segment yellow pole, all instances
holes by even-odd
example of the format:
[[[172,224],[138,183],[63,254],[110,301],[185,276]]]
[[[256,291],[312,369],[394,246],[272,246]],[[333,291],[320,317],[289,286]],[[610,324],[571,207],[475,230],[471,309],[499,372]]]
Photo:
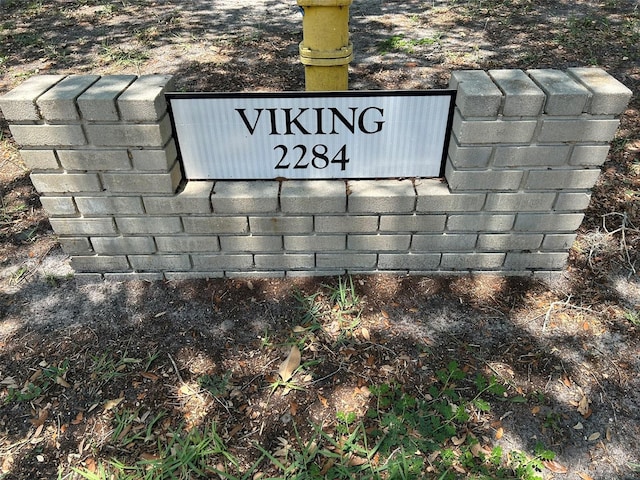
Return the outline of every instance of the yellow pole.
[[[349,39],[349,10],[352,0],[297,0],[298,5],[303,8],[303,39],[299,47],[301,63],[305,64],[305,86],[307,91],[331,91],[348,89],[348,63],[353,59],[353,47]]]

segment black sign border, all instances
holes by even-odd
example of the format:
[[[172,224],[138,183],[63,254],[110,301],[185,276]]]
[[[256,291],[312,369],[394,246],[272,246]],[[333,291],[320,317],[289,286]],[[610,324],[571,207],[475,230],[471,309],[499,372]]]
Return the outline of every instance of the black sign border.
[[[196,99],[237,98],[322,98],[351,97],[419,96],[450,96],[450,101],[442,155],[440,166],[439,178],[444,178],[454,116],[457,90],[453,89],[430,89],[428,90],[355,90],[333,91],[315,91],[253,92],[166,92],[165,97],[175,143],[181,168],[184,175],[184,168],[175,121],[171,104],[172,100]],[[258,179],[251,178],[243,179],[230,179],[226,180],[213,178],[205,180],[222,181],[257,181]],[[336,178],[331,180],[370,180],[381,179],[374,177],[355,178],[347,179]],[[319,181],[329,179],[290,179],[294,180]],[[194,179],[191,181],[203,181],[206,179]],[[384,179],[391,179],[397,177],[384,177]],[[401,177],[405,178],[423,178],[421,177]],[[267,182],[270,179],[259,179]],[[278,178],[287,178],[285,177],[276,177],[272,180]]]

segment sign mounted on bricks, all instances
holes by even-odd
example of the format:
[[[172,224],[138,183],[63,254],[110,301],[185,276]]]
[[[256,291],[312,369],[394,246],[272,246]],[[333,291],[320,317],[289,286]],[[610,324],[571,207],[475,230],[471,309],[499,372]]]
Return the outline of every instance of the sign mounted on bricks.
[[[195,180],[209,179],[226,180],[287,178],[294,179],[355,179],[442,176],[455,103],[455,90],[433,90],[429,91],[367,92],[334,92],[328,93],[306,92],[226,94],[168,94],[171,114],[186,177]]]

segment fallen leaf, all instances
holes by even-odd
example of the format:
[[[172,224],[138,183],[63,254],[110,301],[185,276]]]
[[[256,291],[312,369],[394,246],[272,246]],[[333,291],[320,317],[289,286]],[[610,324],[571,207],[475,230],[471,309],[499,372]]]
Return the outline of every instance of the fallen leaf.
[[[295,401],[291,401],[290,404],[290,408],[289,410],[291,415],[294,416],[297,414],[298,409],[298,405]]]
[[[579,472],[576,474],[583,480],[595,480],[591,476],[585,473]]]
[[[145,461],[152,461],[159,460],[161,457],[159,455],[152,453],[142,453],[139,458]]]
[[[328,407],[328,400],[324,397],[318,393],[318,395],[317,393],[318,398],[324,407]]]
[[[42,409],[39,413],[38,417],[33,419],[30,419],[30,423],[34,426],[36,427],[40,427],[44,424],[47,419],[49,415],[49,411],[46,409]]]
[[[76,415],[75,419],[71,421],[71,424],[76,425],[80,424],[83,420],[83,418],[84,416],[82,411]]]
[[[553,460],[546,460],[548,461],[543,461],[543,465],[549,470],[555,473],[557,473],[564,474],[568,472],[568,468],[563,465]]]
[[[286,382],[290,380],[292,376],[296,369],[300,366],[301,356],[300,352],[297,346],[293,345],[287,358],[281,365],[278,372],[282,380],[282,381]]]
[[[160,312],[154,315],[154,318],[159,318],[163,316],[168,312],[164,311],[162,312]]]
[[[105,402],[103,410],[105,412],[111,410],[119,405],[124,399],[124,397],[120,397],[120,398],[109,400]]]
[[[458,446],[464,443],[466,439],[466,433],[465,435],[461,435],[463,436],[459,438],[456,436],[451,437],[451,439],[452,443],[456,446]]]
[[[531,413],[534,415],[536,415],[541,411],[541,407],[539,406],[535,406],[531,409]]]
[[[495,434],[495,438],[499,440],[500,439],[503,437],[504,433],[504,431],[502,427],[498,428]]]
[[[97,469],[97,465],[95,459],[91,457],[90,457],[86,459],[85,464],[86,467],[91,473],[95,473]]]
[[[601,434],[598,432],[594,432],[586,439],[589,441],[594,441],[600,438]]]
[[[565,386],[570,388],[572,386],[572,382],[571,381],[568,377],[569,376],[563,375],[562,380],[562,381]]]
[[[158,375],[151,372],[141,372],[141,376],[144,378],[149,380],[153,382],[157,381],[160,377]]]
[[[351,456],[348,462],[349,467],[350,466],[360,466],[365,464],[369,461],[365,458],[364,458],[353,455],[354,456]]]
[[[577,408],[578,412],[584,417],[588,414],[589,410],[589,401],[586,395],[582,395],[582,397],[578,403]]]
[[[577,423],[577,424],[573,426],[573,429],[578,430],[582,430],[584,427],[582,423],[580,422]]]
[[[65,379],[60,376],[57,376],[55,380],[55,383],[66,388],[70,388],[71,386]]]
[[[370,333],[368,329],[364,327],[362,327],[361,330],[361,334],[364,340],[369,341],[370,341]]]
[[[306,331],[308,329],[304,327],[298,325],[293,328],[293,332],[296,333],[302,333]]]
[[[482,454],[483,455],[489,455],[491,452],[485,448],[480,445],[479,443],[474,443],[470,448],[470,450],[474,457],[478,457]]]
[[[381,310],[381,314],[385,319],[389,319],[389,315],[385,310]]]
[[[612,435],[611,429],[608,425],[606,428],[605,437],[607,441],[611,441]]]

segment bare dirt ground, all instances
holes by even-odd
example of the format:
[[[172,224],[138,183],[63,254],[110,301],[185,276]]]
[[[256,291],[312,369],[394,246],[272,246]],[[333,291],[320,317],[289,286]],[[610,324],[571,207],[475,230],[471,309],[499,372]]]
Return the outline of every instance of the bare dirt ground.
[[[498,277],[420,278],[373,276],[353,278],[353,290],[337,279],[244,280],[149,283],[136,282],[78,286],[50,228],[4,120],[0,120],[0,479],[75,478],[74,467],[94,476],[113,458],[127,465],[174,455],[176,432],[195,431],[213,423],[235,465],[210,454],[210,470],[174,478],[208,478],[213,469],[287,478],[369,478],[378,467],[387,478],[534,478],[516,467],[536,459],[546,461],[532,473],[551,479],[640,479],[640,280],[637,273],[640,242],[640,123],[637,92],[640,81],[640,6],[634,1],[404,1],[362,0],[351,7],[351,30],[356,53],[350,76],[351,89],[443,88],[453,69],[603,67],[634,91],[563,276],[548,283]],[[0,94],[37,73],[174,73],[179,91],[302,90],[305,76],[296,56],[301,34],[301,15],[294,3],[270,1],[6,1],[0,1]],[[411,427],[401,435],[392,425],[379,426],[392,413],[379,390],[381,384],[426,403],[420,418],[435,418],[439,398],[463,405],[469,417],[445,422],[454,432],[416,450],[409,447],[427,434],[414,425],[409,409],[400,418]],[[399,441],[377,456],[348,453],[345,444],[362,424],[359,436]],[[302,466],[317,473],[286,472],[303,440],[314,436],[313,425],[322,427],[317,453]],[[280,366],[295,345],[301,350],[301,367],[285,381]],[[477,373],[505,388],[481,405]],[[406,462],[420,460],[420,469],[401,476],[388,467],[400,457]],[[497,446],[504,449],[500,468],[479,458]],[[340,303],[336,290],[359,295],[348,307]],[[540,454],[540,446],[556,454],[553,461]],[[337,465],[345,466],[345,477],[336,474]]]

